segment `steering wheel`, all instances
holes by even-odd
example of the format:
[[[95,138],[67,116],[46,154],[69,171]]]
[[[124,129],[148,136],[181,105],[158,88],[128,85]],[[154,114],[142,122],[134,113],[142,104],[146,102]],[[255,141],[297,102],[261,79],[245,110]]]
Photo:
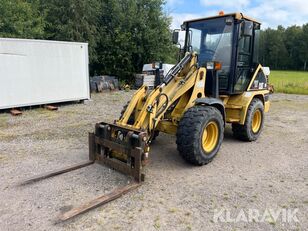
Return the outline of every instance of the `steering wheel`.
[[[210,49],[205,49],[201,52],[200,53],[198,59],[200,61],[199,64],[201,65],[205,65],[205,63],[203,62],[207,61],[212,60],[215,53],[215,51]]]
[[[211,49],[207,49],[206,48],[205,53],[210,53],[212,55],[216,54],[215,53],[215,51]]]

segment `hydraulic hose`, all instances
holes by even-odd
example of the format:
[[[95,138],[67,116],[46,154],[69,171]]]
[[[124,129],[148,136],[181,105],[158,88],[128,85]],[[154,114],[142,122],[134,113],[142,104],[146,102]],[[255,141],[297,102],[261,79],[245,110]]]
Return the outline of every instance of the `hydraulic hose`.
[[[192,53],[187,54],[177,65],[176,65],[169,71],[164,80],[163,82],[166,86],[185,66],[188,62],[190,62],[192,57]]]
[[[159,104],[159,101],[162,95],[163,96],[166,98],[166,102],[164,103],[162,107],[157,113],[155,117],[156,118],[158,118],[165,110],[168,106],[169,102],[169,98],[165,93],[161,93],[157,98],[158,99],[158,103],[156,104]]]

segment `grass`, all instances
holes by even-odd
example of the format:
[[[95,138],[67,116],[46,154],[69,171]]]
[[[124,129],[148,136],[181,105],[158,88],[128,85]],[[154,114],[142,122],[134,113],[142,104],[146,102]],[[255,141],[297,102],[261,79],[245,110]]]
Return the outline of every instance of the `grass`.
[[[9,116],[6,114],[0,114],[0,128],[3,128],[1,129],[6,128],[8,127]]]
[[[154,225],[153,225],[155,229],[160,229],[161,225],[160,224],[160,217],[158,216],[157,215],[154,221]]]
[[[308,95],[308,72],[298,71],[280,71],[273,70],[271,73],[269,77],[269,82],[274,85],[275,92],[287,93],[292,94],[303,94]]]

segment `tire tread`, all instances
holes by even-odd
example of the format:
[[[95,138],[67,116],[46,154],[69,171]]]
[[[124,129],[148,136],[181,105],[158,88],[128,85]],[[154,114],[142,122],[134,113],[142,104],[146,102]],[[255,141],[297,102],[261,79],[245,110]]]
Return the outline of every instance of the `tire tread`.
[[[219,126],[223,128],[223,118],[220,112],[217,108],[209,106],[194,106],[186,111],[180,122],[178,126],[176,144],[177,142],[177,148],[181,157],[188,162],[195,165],[203,165],[209,163],[214,158],[216,154],[207,159],[203,157],[199,150],[199,142],[197,142],[200,138],[200,127],[202,126],[204,119],[212,118],[216,118],[220,122]],[[223,138],[223,132],[223,131],[219,131],[222,133],[219,137],[218,150],[220,146]],[[217,148],[213,149],[216,150]]]

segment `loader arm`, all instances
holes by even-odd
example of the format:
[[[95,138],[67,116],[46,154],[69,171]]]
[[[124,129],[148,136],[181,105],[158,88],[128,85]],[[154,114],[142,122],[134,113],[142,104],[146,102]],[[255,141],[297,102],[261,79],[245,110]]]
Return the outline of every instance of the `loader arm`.
[[[142,167],[146,164],[150,148],[150,144],[156,129],[161,126],[170,131],[169,133],[174,133],[178,122],[185,110],[192,106],[196,98],[204,97],[205,75],[206,71],[205,68],[198,68],[197,63],[197,55],[194,53],[187,53],[183,59],[178,64],[173,67],[165,78],[163,83],[150,91],[147,86],[143,86],[135,92],[122,116],[112,124],[103,122],[96,124],[95,134],[90,133],[90,156],[92,159],[107,165],[121,172],[133,176],[138,182],[143,179]]]
[[[197,58],[195,54],[188,53],[185,57],[186,61],[182,67],[177,69],[178,73],[174,75],[171,73],[162,84],[149,93],[147,93],[147,87],[145,86],[141,87],[133,96],[124,114],[116,123],[117,125],[125,126],[144,131],[149,135],[153,132],[159,123],[164,117],[165,113],[170,107],[172,105],[190,89],[194,88],[199,71],[196,64],[197,62]],[[126,124],[127,122],[134,112],[137,112],[135,116],[134,123],[133,125]],[[205,80],[204,69],[202,78],[199,84],[200,88],[203,88]],[[201,97],[204,95],[204,89],[197,92],[202,94],[198,96]]]

